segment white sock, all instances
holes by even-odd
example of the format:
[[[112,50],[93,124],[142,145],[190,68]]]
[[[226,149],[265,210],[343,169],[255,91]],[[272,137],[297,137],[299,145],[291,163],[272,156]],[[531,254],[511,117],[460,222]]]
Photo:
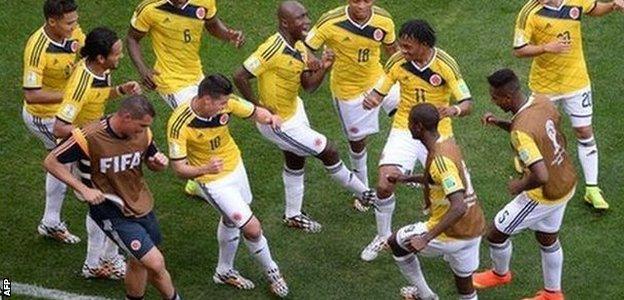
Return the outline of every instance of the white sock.
[[[544,288],[548,291],[556,292],[561,290],[561,281],[563,261],[563,252],[560,244],[558,240],[555,243],[549,246],[544,246],[540,245],[541,256],[542,260],[542,267],[544,282]]]
[[[248,239],[244,239],[246,245],[250,253],[260,264],[265,272],[279,268],[275,262],[272,258],[268,244],[266,239],[263,234],[257,241],[252,241]]]
[[[350,191],[354,193],[358,196],[361,196],[364,192],[368,190],[368,187],[365,185],[356,177],[354,173],[347,169],[342,161],[340,161],[332,166],[325,166],[331,178]]]
[[[489,244],[490,254],[493,264],[493,268],[495,273],[502,276],[508,273],[509,271],[512,252],[512,243],[510,239],[507,239],[504,243],[500,244],[496,244],[491,242]]]
[[[46,198],[44,214],[42,221],[44,225],[49,226],[53,226],[61,222],[61,218],[60,218],[62,206],[66,191],[66,185],[61,181],[49,173],[46,173]]]
[[[395,208],[395,196],[393,193],[390,197],[383,199],[377,199],[375,202],[375,216],[377,228],[377,234],[382,237],[389,237],[392,233],[391,226],[392,228],[392,218],[393,212]]]
[[[112,240],[107,236],[105,237],[103,245],[104,249],[103,254],[103,258],[108,259],[112,259],[118,256],[119,254],[119,247],[115,244],[113,240]]]
[[[357,177],[365,186],[369,185],[368,179],[367,160],[367,148],[363,149],[361,153],[354,153],[349,147],[349,156],[351,164],[352,171]]]
[[[282,177],[285,189],[285,199],[286,203],[285,208],[285,216],[288,218],[296,216],[301,214],[302,205],[304,193],[304,175],[305,169],[295,170],[290,169],[286,166],[284,166]]]
[[[465,295],[461,293],[459,299],[462,300],[478,300],[477,292],[475,290],[473,293]]]
[[[217,273],[225,273],[230,270],[234,268],[234,262],[237,250],[240,240],[240,230],[235,227],[229,227],[224,224],[222,220],[219,223],[217,230],[217,238],[219,246],[219,251],[218,264],[216,269]]]
[[[412,253],[402,257],[393,256],[394,259],[401,272],[411,285],[416,286],[419,292],[419,298],[427,298],[433,295],[434,293],[428,285],[425,279],[423,274],[417,257]]]
[[[104,251],[104,247],[103,246],[107,238],[104,232],[100,228],[94,220],[87,214],[85,223],[87,232],[87,252],[86,256],[85,263],[88,267],[93,268],[99,266],[99,261]]]
[[[598,151],[596,143],[593,136],[587,139],[581,139],[577,140],[578,157],[583,170],[584,175],[586,184],[590,186],[597,185],[598,181]]]

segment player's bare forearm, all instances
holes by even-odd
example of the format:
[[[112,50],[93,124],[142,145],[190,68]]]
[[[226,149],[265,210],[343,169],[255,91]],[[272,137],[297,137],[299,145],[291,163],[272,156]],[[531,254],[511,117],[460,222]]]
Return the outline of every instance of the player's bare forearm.
[[[311,93],[315,91],[322,83],[326,73],[328,69],[322,68],[316,71],[304,71],[300,77],[302,86],[306,92]]]
[[[510,122],[512,121],[504,120],[496,120],[492,123],[496,126],[508,132],[510,132],[512,123]]]
[[[50,173],[63,182],[71,187],[75,190],[82,194],[88,187],[75,177],[71,173],[68,167],[60,162],[58,160],[54,153],[50,152],[43,162],[44,168]]]
[[[514,49],[513,52],[514,56],[518,57],[519,58],[526,58],[535,57],[543,54],[546,53],[544,45],[534,45],[528,44],[520,48]]]
[[[175,174],[179,177],[185,179],[193,179],[199,177],[208,173],[203,167],[189,165],[187,159],[180,160],[172,160],[171,164]]]
[[[385,44],[383,45],[383,49],[386,55],[389,57],[391,56],[399,50],[399,48],[398,43],[395,42],[391,44]]]
[[[617,11],[619,6],[618,6],[616,1],[613,1],[609,2],[596,2],[596,6],[587,14],[593,17],[600,17],[611,13]]]
[[[542,186],[548,181],[549,175],[546,165],[542,160],[538,162],[534,163],[529,167],[529,171],[524,173],[522,178],[513,180],[509,182],[508,187],[510,194],[515,195],[519,194],[524,191],[528,191]]]
[[[250,101],[256,105],[258,105],[257,99],[252,89],[250,80],[255,77],[248,71],[243,67],[239,67],[233,75],[234,84],[242,95],[246,100]]]
[[[50,103],[48,104],[58,103],[62,103],[63,93],[56,91],[48,91],[41,89],[37,89],[29,90],[25,89],[24,92],[25,101],[30,104],[43,104]]]
[[[464,198],[465,194],[464,191],[459,191],[447,196],[451,204],[449,209],[440,222],[425,234],[425,238],[429,241],[433,239],[445,231],[459,220],[466,212],[468,208],[466,203],[464,202]]]
[[[472,111],[474,102],[472,98],[468,98],[460,101],[460,103],[456,105],[460,110],[458,115],[455,116],[459,117],[462,117],[470,115]]]
[[[140,73],[144,70],[148,69],[148,68],[144,61],[141,49],[140,41],[145,35],[145,33],[138,31],[131,27],[128,32],[126,39],[127,49],[128,47],[128,52],[132,62]]]
[[[221,40],[225,41],[229,41],[229,33],[230,29],[220,20],[220,18],[215,16],[211,19],[206,21],[204,25],[205,29],[213,36]]]
[[[74,128],[73,124],[63,122],[63,121],[56,119],[53,128],[53,135],[58,138],[63,139],[71,135],[71,133]]]

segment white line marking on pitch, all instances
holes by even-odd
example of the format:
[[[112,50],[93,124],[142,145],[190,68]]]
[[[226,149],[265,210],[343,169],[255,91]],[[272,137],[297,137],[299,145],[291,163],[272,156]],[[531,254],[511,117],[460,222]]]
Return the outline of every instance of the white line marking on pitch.
[[[59,290],[51,289],[46,288],[34,285],[13,282],[11,285],[12,293],[18,295],[22,295],[40,298],[58,300],[72,299],[73,300],[111,300],[108,298],[76,294]]]

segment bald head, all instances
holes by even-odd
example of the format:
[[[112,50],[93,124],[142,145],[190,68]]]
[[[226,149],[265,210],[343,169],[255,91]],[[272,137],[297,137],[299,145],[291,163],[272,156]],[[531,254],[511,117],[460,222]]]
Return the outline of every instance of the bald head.
[[[290,20],[296,17],[300,12],[305,10],[305,9],[302,4],[297,1],[283,1],[280,5],[277,12],[279,20]]]

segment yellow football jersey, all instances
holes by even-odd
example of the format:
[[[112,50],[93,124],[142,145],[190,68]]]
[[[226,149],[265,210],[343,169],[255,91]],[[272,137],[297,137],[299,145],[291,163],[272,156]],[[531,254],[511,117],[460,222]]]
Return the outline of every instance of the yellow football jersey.
[[[216,15],[216,5],[214,0],[190,0],[181,8],[176,7],[166,0],[145,0],[137,7],[131,20],[131,26],[138,31],[148,33],[151,37],[152,47],[156,57],[154,69],[161,74],[154,77],[158,92],[168,94],[176,92],[183,88],[197,83],[203,76],[202,66],[199,53],[205,21],[212,18]]]
[[[571,45],[570,52],[557,54],[545,53],[533,58],[529,79],[529,87],[533,92],[543,94],[563,94],[579,90],[590,85],[590,81],[582,48],[581,17],[591,11],[597,5],[595,0],[564,0],[560,7],[543,6],[538,0],[532,0],[525,5],[517,17],[514,41],[514,48],[519,49],[529,44],[534,45],[541,45],[558,40],[562,40]]]
[[[203,183],[214,181],[227,175],[232,172],[241,160],[241,152],[229,132],[228,125],[231,114],[243,118],[251,117],[255,111],[255,107],[252,103],[233,95],[229,100],[226,108],[210,119],[203,118],[194,113],[190,105],[192,101],[188,101],[175,109],[168,122],[167,133],[170,159],[175,160],[187,159],[189,164],[193,166],[201,166],[210,162],[211,158],[216,157],[221,158],[224,163],[223,171],[218,174],[207,174],[195,179]]]
[[[382,43],[387,45],[395,42],[395,26],[389,13],[378,7],[373,7],[373,14],[367,23],[362,26],[352,20],[347,13],[348,6],[342,6],[324,14],[308,34],[305,43],[312,49],[318,50],[324,43],[335,52],[336,58],[331,71],[330,86],[334,97],[340,100],[351,100],[370,90],[383,73],[383,68],[380,62],[381,58],[381,49]]]
[[[430,103],[437,107],[450,107],[452,98],[460,102],[471,97],[470,92],[460,73],[458,65],[452,57],[440,49],[435,48],[434,58],[424,68],[420,68],[413,62],[406,60],[400,52],[395,53],[388,61],[385,68],[385,74],[374,89],[384,96],[397,81],[400,83],[400,102],[392,126],[399,129],[408,129],[408,119],[411,108],[422,102]],[[438,128],[442,136],[448,137],[453,135],[451,118],[447,117],[440,120]]]
[[[105,105],[110,96],[111,90],[111,82],[110,73],[106,73],[104,77],[97,76],[88,69],[84,60],[81,60],[78,64],[69,80],[63,96],[63,101],[56,115],[56,118],[79,127],[96,120],[100,118],[104,115]]]
[[[298,41],[293,48],[280,34],[276,33],[259,46],[257,50],[249,57],[245,61],[243,65],[246,70],[258,79],[258,83],[259,101],[261,105],[267,108],[273,113],[279,115],[284,122],[295,114],[298,103],[297,99],[301,83],[300,77],[302,72],[307,70],[307,50],[302,42]]]
[[[457,167],[453,161],[450,158],[440,155],[433,158],[433,162],[429,169],[429,176],[433,182],[430,186],[430,198],[431,204],[430,211],[431,215],[429,220],[427,222],[427,227],[430,229],[440,222],[449,209],[450,207],[450,203],[446,196],[466,189],[464,186]]]
[[[26,44],[24,53],[23,70],[23,89],[27,90],[32,89],[41,89],[55,91],[61,91],[65,88],[67,81],[72,73],[76,59],[78,50],[84,45],[85,36],[78,25],[73,33],[71,38],[60,44],[53,41],[46,34],[43,27],[40,28],[31,35]],[[35,116],[43,118],[49,118],[54,116],[59,107],[60,103],[42,104],[29,104],[24,101],[25,110]]]

